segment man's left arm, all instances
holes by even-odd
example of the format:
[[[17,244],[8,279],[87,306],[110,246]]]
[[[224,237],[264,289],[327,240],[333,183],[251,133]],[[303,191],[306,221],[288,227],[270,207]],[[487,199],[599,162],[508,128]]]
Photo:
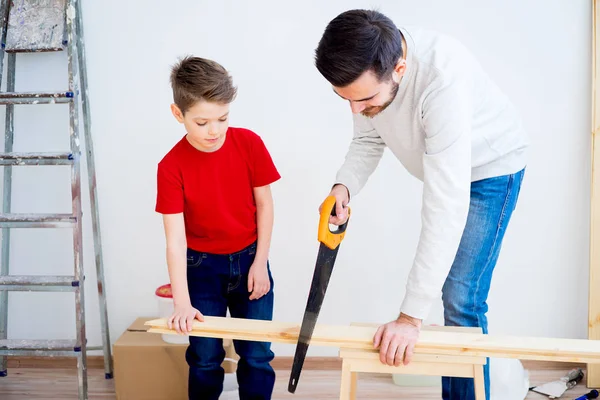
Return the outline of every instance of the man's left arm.
[[[429,314],[432,304],[440,292],[456,255],[466,223],[470,204],[471,164],[471,134],[473,113],[470,88],[466,82],[450,82],[433,91],[424,102],[422,119],[426,137],[425,141],[426,149],[423,158],[424,181],[423,186],[421,218],[421,231],[414,262],[408,277],[405,297],[401,307],[402,314],[422,320]]]
[[[406,364],[410,362],[419,334],[422,321],[427,317],[434,301],[440,292],[457,252],[466,223],[470,203],[472,106],[470,86],[465,82],[441,82],[424,99],[422,113],[423,128],[426,132],[425,145],[426,149],[423,158],[424,182],[423,187],[420,236],[413,265],[410,271],[406,287],[406,292],[398,319],[380,327],[374,338],[374,346],[380,348],[380,358],[382,362],[392,365]]]

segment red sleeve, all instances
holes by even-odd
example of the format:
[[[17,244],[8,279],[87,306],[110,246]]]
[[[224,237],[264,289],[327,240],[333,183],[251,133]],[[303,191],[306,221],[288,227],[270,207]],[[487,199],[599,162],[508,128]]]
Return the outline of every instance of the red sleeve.
[[[259,187],[268,185],[280,179],[281,177],[262,139],[258,135],[254,141],[252,152],[253,167],[252,174],[252,183],[253,187]]]
[[[158,164],[157,177],[157,198],[155,211],[162,214],[172,214],[184,212],[184,202],[183,185],[180,173],[176,167],[168,163],[162,162]]]

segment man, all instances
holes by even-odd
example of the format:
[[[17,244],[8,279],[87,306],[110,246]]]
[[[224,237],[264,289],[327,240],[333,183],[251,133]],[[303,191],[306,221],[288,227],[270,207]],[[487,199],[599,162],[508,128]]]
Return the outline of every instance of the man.
[[[341,225],[347,218],[345,206],[359,193],[378,164],[387,146],[411,174],[423,182],[421,235],[406,286],[406,293],[397,318],[379,328],[374,338],[374,346],[379,347],[381,362],[391,365],[410,362],[423,319],[427,317],[433,302],[442,291],[445,325],[480,327],[487,333],[486,302],[493,272],[507,226],[516,204],[526,164],[527,137],[513,105],[484,72],[467,49],[450,37],[426,30],[398,29],[388,17],[376,11],[352,10],[340,14],[328,24],[316,50],[316,67],[332,86],[335,93],[348,102],[353,113],[354,133],[345,161],[338,172],[331,194],[336,197],[336,215],[330,219],[332,224]],[[442,385],[443,399],[474,399],[472,379],[443,377]],[[489,365],[484,368],[486,395],[489,400]]]

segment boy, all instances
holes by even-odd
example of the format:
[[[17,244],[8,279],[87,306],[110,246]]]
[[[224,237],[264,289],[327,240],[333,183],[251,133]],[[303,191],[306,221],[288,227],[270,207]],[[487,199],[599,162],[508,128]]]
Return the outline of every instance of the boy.
[[[203,322],[203,316],[225,316],[228,308],[232,317],[271,320],[273,311],[273,281],[268,260],[273,221],[273,203],[269,184],[279,180],[280,176],[261,138],[250,130],[228,126],[229,106],[237,92],[226,70],[216,62],[196,57],[186,57],[172,69],[171,78],[174,100],[171,109],[174,116],[186,128],[186,134],[158,164],[156,211],[162,214],[166,238],[167,261],[175,309],[167,324],[179,333],[190,332],[195,318]],[[221,339],[190,336],[190,344],[185,355],[189,368],[189,399],[217,400],[223,389],[224,372],[221,365],[225,355]],[[237,369],[240,399],[271,399],[276,374],[269,363],[275,357],[268,342],[234,341],[236,352],[240,357]]]

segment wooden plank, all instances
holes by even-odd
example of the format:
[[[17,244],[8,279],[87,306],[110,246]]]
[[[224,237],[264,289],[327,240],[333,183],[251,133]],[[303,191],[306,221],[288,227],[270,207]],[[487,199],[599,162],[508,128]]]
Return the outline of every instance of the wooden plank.
[[[356,381],[356,375],[352,374],[350,363],[345,361],[342,366],[341,378],[340,393],[340,400],[354,400],[356,395],[356,384],[352,381]]]
[[[408,365],[392,366],[371,360],[353,359],[349,361],[350,368],[352,372],[362,372],[388,374],[402,374],[413,375],[436,376],[448,376],[470,378],[474,377],[474,366],[470,364],[458,364],[430,363],[412,362]],[[479,368],[483,367],[479,364]]]
[[[476,400],[485,400],[486,397],[485,392],[485,384],[483,368],[482,366],[473,366],[474,370],[474,384],[475,396]]]
[[[476,356],[569,362],[600,363],[600,341],[583,339],[573,339],[487,335],[475,333],[434,331],[423,330],[415,349],[415,354],[430,354]],[[194,336],[209,337],[296,344],[300,328],[299,324],[273,321],[251,320],[226,317],[205,317],[204,322],[194,321],[192,332],[187,333]],[[316,325],[311,344],[344,348],[373,349],[373,337],[377,328],[370,327],[333,325]],[[151,327],[148,332],[157,333],[178,334],[173,330],[169,330],[165,319],[156,319],[145,323]]]
[[[481,333],[483,328],[477,327],[473,327],[451,326],[429,325],[423,325],[421,328],[422,331],[435,331],[456,332],[460,332]],[[369,327],[378,328],[381,324],[367,323],[353,322],[349,325],[356,326]]]
[[[600,340],[600,293],[598,289],[600,285],[600,246],[598,242],[600,238],[600,145],[599,141],[600,127],[600,84],[599,73],[600,63],[598,59],[600,55],[598,48],[600,41],[600,0],[593,0],[592,49],[593,54],[592,61],[592,112],[591,159],[592,169],[591,173],[590,248],[589,271],[589,312],[588,339]],[[600,365],[588,364],[587,384],[592,387],[600,386]]]
[[[487,361],[486,357],[456,356],[430,354],[414,354],[412,361],[422,363],[433,363],[456,364],[467,364],[472,367],[472,365],[484,365]],[[341,349],[338,356],[344,359],[346,358],[354,360],[361,359],[373,361],[374,360],[379,360],[379,351],[374,349],[370,351],[353,349]]]

